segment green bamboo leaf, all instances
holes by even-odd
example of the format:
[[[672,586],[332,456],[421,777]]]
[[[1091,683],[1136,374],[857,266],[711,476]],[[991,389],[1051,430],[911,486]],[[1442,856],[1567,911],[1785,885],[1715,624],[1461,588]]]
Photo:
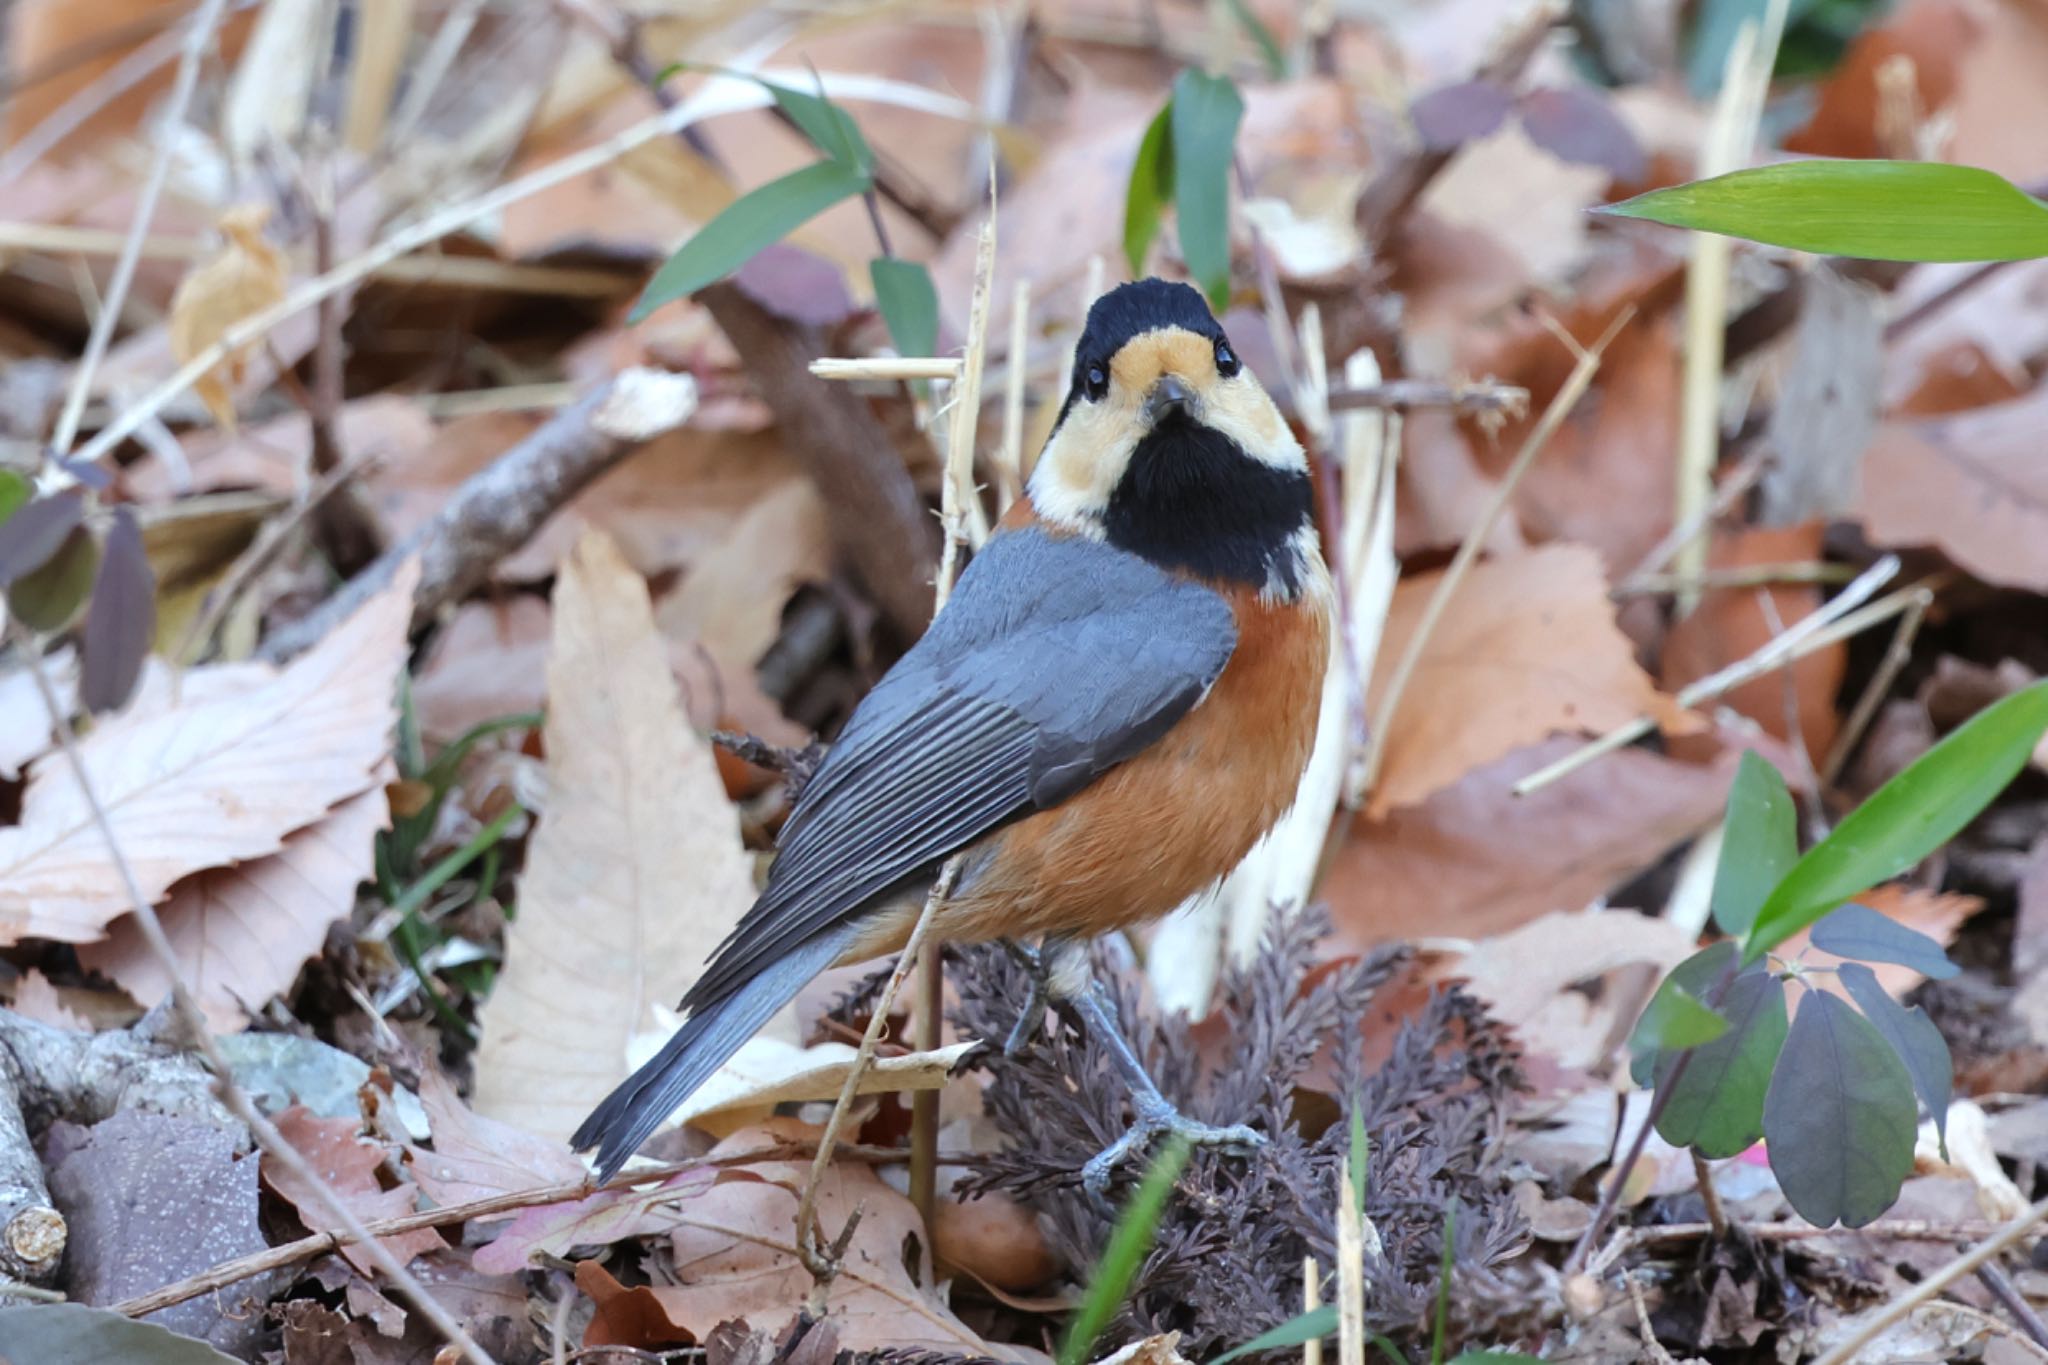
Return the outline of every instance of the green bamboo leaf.
[[[1736,938],[1747,932],[1767,898],[1798,859],[1796,813],[1792,799],[1780,772],[1753,751],[1744,751],[1730,792],[1723,827],[1723,840],[1712,893],[1712,915],[1717,928]]]
[[[872,174],[874,154],[853,118],[823,95],[821,86],[819,93],[808,93],[755,78],[812,143],[828,157],[859,172],[865,178]]]
[[[934,355],[937,343],[939,305],[935,286],[924,264],[886,257],[871,261],[870,273],[877,304],[898,353],[908,358]]]
[[[1935,940],[1866,906],[1852,903],[1833,911],[1814,925],[1810,940],[1814,946],[1833,955],[1864,962],[1878,962],[1906,966],[1932,979],[1946,980],[1961,972]]]
[[[1987,169],[1928,162],[1850,160],[1790,162],[1751,169],[1653,191],[1605,208],[1604,212],[1801,250],[1878,260],[1933,262],[2014,260],[2048,256],[2048,206]]]
[[[1121,1307],[1131,1282],[1149,1250],[1167,1199],[1192,1150],[1186,1137],[1175,1136],[1163,1146],[1118,1221],[1057,1356],[1058,1365],[1079,1365],[1088,1360],[1096,1339]]]
[[[1838,1222],[1857,1228],[1877,1218],[1894,1202],[1902,1182],[1912,1169],[1917,1122],[1912,1083],[1904,1065],[1876,1027],[1836,995],[1814,990],[1803,1000],[1776,1066],[1764,1110],[1764,1130],[1770,1163],[1789,1202],[1802,1217],[1823,1229]]]
[[[1246,0],[1225,0],[1235,19],[1258,48],[1267,76],[1273,80],[1283,80],[1287,74],[1287,64],[1282,48],[1271,31],[1252,9]]]
[[[1133,277],[1145,275],[1145,259],[1157,234],[1165,203],[1174,196],[1174,149],[1170,134],[1171,100],[1150,123],[1140,143],[1127,190],[1124,226],[1124,246]]]
[[[2019,773],[2048,725],[2048,679],[2011,694],[1979,713],[1886,783],[1795,864],[1760,910],[1745,945],[1745,962],[1753,961],[1853,896],[1917,864],[1973,820]]]
[[[1255,1353],[1297,1346],[1332,1335],[1338,1330],[1338,1314],[1336,1304],[1325,1304],[1295,1317],[1241,1345],[1213,1358],[1207,1365],[1223,1365],[1232,1360]]]
[[[1759,967],[1739,975],[1719,999],[1718,1009],[1730,1021],[1727,1034],[1693,1051],[1682,1072],[1678,1071],[1679,1052],[1659,1055],[1655,1084],[1670,1090],[1655,1128],[1672,1145],[1693,1147],[1703,1156],[1715,1159],[1733,1156],[1749,1148],[1764,1131],[1763,1115],[1773,1069],[1788,1032],[1784,982]]]
[[[1945,1137],[1946,1120],[1953,1089],[1953,1061],[1945,1039],[1922,1007],[1908,1009],[1893,998],[1869,967],[1851,961],[1840,968],[1837,975],[1855,1003],[1896,1053],[1912,1080],[1913,1089],[1935,1123],[1943,1159],[1948,1160]]]
[[[863,192],[869,183],[865,174],[834,159],[810,165],[759,187],[733,202],[683,244],[655,274],[629,316],[635,322],[662,305],[693,293],[738,269],[753,256],[836,203]]]
[[[1175,205],[1180,243],[1187,266],[1216,311],[1221,312],[1228,300],[1230,279],[1229,186],[1237,134],[1245,106],[1234,84],[1227,78],[1187,68],[1177,77],[1170,106],[1173,149]]]

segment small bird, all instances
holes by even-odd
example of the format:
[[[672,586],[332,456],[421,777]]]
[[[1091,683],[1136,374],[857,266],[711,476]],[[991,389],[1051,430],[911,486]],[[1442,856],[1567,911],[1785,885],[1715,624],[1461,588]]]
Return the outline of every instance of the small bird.
[[[596,1108],[571,1139],[608,1180],[674,1109],[821,970],[901,949],[945,860],[962,854],[957,880],[930,932],[956,942],[1041,940],[1035,987],[1010,1047],[1035,1032],[1049,987],[1107,1044],[1133,1095],[1131,1130],[1082,1168],[1085,1186],[1100,1195],[1118,1162],[1163,1131],[1208,1144],[1256,1145],[1253,1129],[1195,1124],[1166,1102],[1121,1034],[1113,998],[1090,978],[1079,945],[1089,937],[1156,918],[1228,874],[1292,803],[1313,745],[1330,642],[1332,593],[1313,520],[1311,476],[1303,450],[1198,293],[1187,285],[1152,279],[1121,285],[1093,303],[1077,348],[1069,393],[1026,489],[970,563],[932,626],[862,700],[790,812],[765,888],[685,996],[683,1024],[663,1048]]]

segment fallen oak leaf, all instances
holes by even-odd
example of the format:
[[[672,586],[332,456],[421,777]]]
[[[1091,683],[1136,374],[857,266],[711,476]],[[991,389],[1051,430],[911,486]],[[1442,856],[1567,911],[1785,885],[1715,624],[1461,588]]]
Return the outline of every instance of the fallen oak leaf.
[[[535,1255],[564,1255],[575,1246],[599,1246],[671,1231],[677,1226],[679,1212],[666,1206],[707,1192],[718,1175],[715,1168],[706,1167],[680,1172],[649,1186],[605,1189],[581,1198],[524,1208],[490,1242],[476,1250],[473,1263],[483,1272],[508,1275],[524,1269]]]
[[[429,1120],[431,1149],[408,1143],[404,1160],[416,1183],[438,1205],[447,1206],[540,1186],[556,1185],[581,1179],[588,1173],[584,1162],[558,1143],[480,1114],[465,1105],[444,1073],[430,1064],[421,1073],[418,1095]]]
[[[190,873],[279,852],[287,836],[322,818],[333,806],[369,788],[388,753],[395,720],[395,681],[404,658],[417,561],[411,561],[375,596],[312,650],[280,671],[231,664],[232,687],[197,685],[194,695],[157,705],[148,682],[130,711],[105,722],[79,743],[79,756],[144,897],[154,902]],[[44,758],[34,769],[17,826],[0,830],[0,944],[35,936],[70,942],[93,942],[130,904],[128,887],[106,852],[104,840],[70,763]],[[188,685],[211,672],[200,668],[185,675]]]
[[[296,1104],[275,1118],[277,1130],[358,1219],[365,1223],[415,1212],[418,1189],[414,1185],[385,1189],[377,1174],[386,1162],[382,1146],[359,1140],[360,1124],[354,1119],[325,1119]],[[296,1210],[309,1231],[332,1231],[325,1202],[295,1171],[266,1157],[263,1164],[263,1179]],[[400,1266],[423,1253],[447,1246],[440,1234],[429,1227],[378,1239]],[[374,1274],[374,1263],[360,1245],[350,1242],[340,1252],[362,1275]]]

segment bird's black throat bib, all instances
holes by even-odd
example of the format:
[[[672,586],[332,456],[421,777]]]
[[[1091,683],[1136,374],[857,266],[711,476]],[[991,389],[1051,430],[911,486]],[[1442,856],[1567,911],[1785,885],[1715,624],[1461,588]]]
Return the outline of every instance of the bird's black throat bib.
[[[1303,568],[1293,539],[1312,519],[1312,484],[1307,472],[1283,470],[1251,457],[1226,435],[1196,421],[1176,417],[1161,424],[1139,442],[1109,500],[1103,523],[1108,542],[1164,568],[1188,572],[1206,580],[1235,583],[1261,589],[1273,584],[1290,597],[1300,590]]]

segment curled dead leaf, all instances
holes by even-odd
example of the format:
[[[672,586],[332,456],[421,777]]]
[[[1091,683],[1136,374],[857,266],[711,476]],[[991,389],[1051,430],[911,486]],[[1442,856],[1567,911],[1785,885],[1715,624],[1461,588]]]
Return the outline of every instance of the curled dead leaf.
[[[194,269],[181,282],[172,300],[169,333],[171,349],[180,364],[187,363],[222,339],[233,325],[282,301],[285,293],[288,270],[285,255],[262,236],[271,214],[268,205],[259,203],[231,207],[217,223],[226,240],[220,253]],[[193,383],[195,390],[220,425],[232,429],[236,423],[230,385],[240,380],[249,348],[244,346]]]

